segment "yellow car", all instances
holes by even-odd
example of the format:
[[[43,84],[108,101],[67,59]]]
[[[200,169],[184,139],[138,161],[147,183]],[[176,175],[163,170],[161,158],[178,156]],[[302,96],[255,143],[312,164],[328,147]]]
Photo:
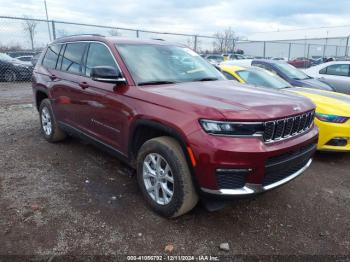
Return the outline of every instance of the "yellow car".
[[[350,95],[343,94],[334,92],[308,88],[294,87],[276,75],[264,69],[256,67],[251,67],[247,68],[231,65],[222,65],[220,67],[226,78],[237,81],[241,83],[246,83],[255,86],[259,86],[283,90],[283,91],[297,93],[307,97],[313,101],[316,105],[315,123],[319,129],[319,135],[318,150],[333,151],[350,151]]]

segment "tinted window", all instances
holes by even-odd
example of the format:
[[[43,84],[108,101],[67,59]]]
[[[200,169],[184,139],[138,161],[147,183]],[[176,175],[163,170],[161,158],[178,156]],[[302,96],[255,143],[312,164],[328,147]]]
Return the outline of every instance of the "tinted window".
[[[320,71],[321,74],[335,75],[342,76],[349,76],[349,65],[347,64],[333,64],[335,65],[331,65]]]
[[[275,66],[277,68],[284,74],[288,76],[287,77],[297,80],[302,80],[309,79],[310,77],[300,70],[291,65],[287,63],[276,63]]]
[[[87,60],[86,65],[86,72],[85,72],[87,76],[90,76],[91,70],[91,68],[98,66],[109,66],[115,68],[118,72],[119,70],[108,48],[102,44],[96,43],[91,43],[88,52]]]
[[[253,85],[279,89],[291,87],[288,83],[279,77],[275,74],[265,70],[257,68],[249,68],[251,69],[237,71],[236,73],[247,83]]]
[[[62,60],[61,70],[69,72],[78,74],[82,73],[82,58],[87,44],[85,43],[73,43],[71,44],[67,44],[66,47]]]
[[[55,69],[56,67],[58,57],[61,47],[61,45],[52,45],[50,46],[49,46],[46,53],[42,63],[43,66],[50,69]]]

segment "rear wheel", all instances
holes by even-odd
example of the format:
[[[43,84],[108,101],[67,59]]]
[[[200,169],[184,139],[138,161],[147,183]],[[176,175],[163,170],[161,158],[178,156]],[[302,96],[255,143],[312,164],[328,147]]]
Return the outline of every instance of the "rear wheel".
[[[170,137],[159,137],[150,140],[144,143],[139,151],[137,161],[137,177],[140,188],[148,204],[154,211],[163,216],[168,217],[177,217],[189,211],[195,206],[198,201],[198,197],[194,188],[189,168],[182,149],[178,142],[174,139]]]
[[[46,99],[42,100],[39,109],[41,128],[41,130],[46,140],[50,142],[57,142],[65,139],[66,138],[66,134],[59,128],[52,111],[50,100],[46,98]]]
[[[5,70],[4,76],[4,80],[7,82],[13,82],[17,80],[17,77],[15,72],[11,70],[7,70],[6,72]]]

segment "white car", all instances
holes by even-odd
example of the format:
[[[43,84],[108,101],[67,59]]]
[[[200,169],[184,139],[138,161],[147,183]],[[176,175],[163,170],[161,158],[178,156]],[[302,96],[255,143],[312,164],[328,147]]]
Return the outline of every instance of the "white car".
[[[340,93],[350,94],[350,61],[332,61],[328,62],[314,66],[303,71],[306,73],[306,74],[328,84],[333,87],[336,92],[342,92]]]

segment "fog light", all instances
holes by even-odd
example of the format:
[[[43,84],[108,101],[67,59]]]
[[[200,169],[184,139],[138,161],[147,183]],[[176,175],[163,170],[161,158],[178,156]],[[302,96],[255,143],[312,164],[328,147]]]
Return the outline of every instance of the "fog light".
[[[337,137],[335,138],[334,138],[328,141],[326,145],[335,146],[346,146],[348,142],[349,138],[347,137]]]

